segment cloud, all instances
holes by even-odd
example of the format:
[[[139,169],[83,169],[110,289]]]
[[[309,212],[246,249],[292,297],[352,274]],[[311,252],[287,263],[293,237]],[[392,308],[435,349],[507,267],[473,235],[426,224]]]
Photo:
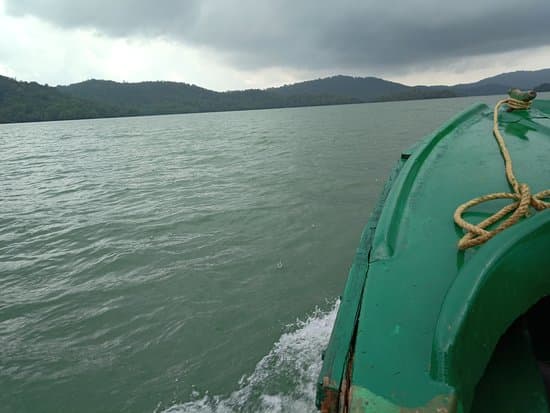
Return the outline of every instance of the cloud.
[[[293,82],[299,79],[309,78],[311,74],[298,71],[274,67],[250,71],[239,70],[220,62],[216,54],[190,47],[160,38],[109,37],[94,30],[82,28],[68,29],[59,28],[33,16],[10,17],[2,14],[2,0],[0,0],[0,75],[8,76],[27,81],[32,80],[52,85],[73,83],[93,78],[121,81],[168,80],[191,83],[217,90],[222,90],[272,86],[276,84]]]
[[[349,0],[320,1],[316,0],[217,0],[165,0],[159,3],[146,0],[102,0],[79,2],[72,0],[5,0],[6,12],[14,16],[31,15],[63,28],[79,28],[92,29],[107,36],[121,38],[159,38],[210,51],[233,67],[241,70],[264,69],[283,67],[307,71],[320,71],[333,69],[407,73],[407,67],[431,67],[470,57],[546,46],[550,45],[550,2],[546,0],[498,0],[450,2],[427,0],[388,2],[369,0],[361,2]]]

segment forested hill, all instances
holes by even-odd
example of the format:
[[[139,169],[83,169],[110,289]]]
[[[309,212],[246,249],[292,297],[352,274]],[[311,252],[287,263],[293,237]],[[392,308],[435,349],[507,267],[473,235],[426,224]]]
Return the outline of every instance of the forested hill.
[[[306,81],[280,87],[267,89],[270,92],[286,95],[301,94],[319,94],[324,93],[354,97],[364,102],[372,101],[382,96],[402,93],[411,88],[402,84],[373,77],[355,77],[340,75],[321,79]]]
[[[143,115],[149,115],[238,110],[359,103],[361,101],[353,97],[331,95],[327,93],[309,94],[279,94],[264,90],[255,89],[240,91],[218,92],[183,83],[157,81],[157,82],[122,83],[103,80],[91,80],[66,86],[49,87],[33,82],[21,82],[0,75],[0,123],[86,118]]]
[[[65,94],[127,109],[143,115],[238,110],[301,106],[308,106],[349,103],[359,103],[358,99],[333,95],[329,93],[307,94],[300,93],[284,95],[265,90],[252,89],[241,91],[217,92],[196,86],[183,83],[160,81],[154,82],[122,83],[100,80],[91,80],[63,87],[59,85],[58,90]]]
[[[161,81],[132,83],[122,83],[105,80],[91,80],[66,86],[49,87],[32,82],[20,82],[0,75],[0,123],[119,116],[169,114],[199,112],[274,108],[401,100],[497,94],[505,94],[510,87],[547,90],[550,79],[550,69],[505,73],[473,83],[450,86],[410,86],[373,77],[336,76],[302,82],[264,90],[254,89],[240,91],[218,92],[183,83]]]
[[[388,100],[402,100],[453,97],[458,96],[448,86],[436,86],[432,87],[424,86],[410,86],[373,77],[355,77],[339,75],[327,78],[307,81],[270,89],[267,89],[275,93],[287,95],[298,94],[313,94],[326,93],[352,97],[364,102],[372,102]]]
[[[40,85],[35,82],[22,82],[0,75],[0,123],[37,121],[91,118],[128,115],[132,114],[119,108],[82,99],[59,92],[56,88]]]
[[[341,96],[349,96],[367,102],[405,100],[450,97],[473,96],[500,94],[506,94],[509,89],[515,87],[522,89],[533,89],[544,83],[550,83],[550,68],[536,71],[521,71],[506,73],[483,79],[477,82],[450,86],[441,85],[437,86],[410,86],[373,77],[364,77],[338,76],[302,82],[275,88],[267,89],[273,92],[288,95],[300,93],[316,94],[321,93],[337,94]]]

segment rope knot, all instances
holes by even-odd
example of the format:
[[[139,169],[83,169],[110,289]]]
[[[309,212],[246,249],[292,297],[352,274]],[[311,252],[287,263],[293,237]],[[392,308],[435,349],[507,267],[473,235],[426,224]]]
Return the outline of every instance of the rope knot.
[[[454,213],[454,222],[467,232],[459,241],[458,248],[462,250],[482,244],[516,223],[522,218],[530,215],[530,206],[539,211],[550,207],[550,202],[543,201],[544,198],[550,198],[550,189],[532,195],[530,187],[526,183],[519,184],[513,172],[511,157],[498,127],[498,111],[501,104],[506,104],[512,109],[529,109],[530,101],[522,101],[511,97],[498,102],[494,108],[493,127],[493,134],[499,146],[505,165],[506,176],[510,185],[513,189],[514,193],[494,193],[475,198],[459,206]],[[470,208],[481,203],[499,199],[510,199],[514,201],[476,225],[469,223],[462,218],[463,213]],[[495,228],[490,230],[486,229],[499,221],[503,221]]]
[[[550,193],[550,191],[543,191],[539,193],[532,195],[530,200],[531,206],[537,210],[537,211],[541,211],[545,209],[550,207],[550,203],[544,201],[541,199],[549,197]],[[545,192],[549,192],[546,195]]]

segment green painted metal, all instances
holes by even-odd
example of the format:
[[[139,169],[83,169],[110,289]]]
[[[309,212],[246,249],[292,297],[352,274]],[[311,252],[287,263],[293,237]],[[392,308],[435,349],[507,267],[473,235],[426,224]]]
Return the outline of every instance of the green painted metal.
[[[382,198],[382,204],[367,225],[347,283],[318,384],[317,404],[325,411],[389,412],[470,412],[476,389],[497,343],[508,327],[543,296],[550,295],[550,254],[544,252],[550,244],[550,210],[538,212],[479,247],[461,253],[456,246],[462,232],[452,222],[453,211],[459,204],[483,194],[508,190],[502,159],[492,136],[492,110],[485,105],[476,105],[453,119],[403,156]],[[530,111],[501,112],[500,125],[514,162],[514,168],[520,182],[529,183],[534,193],[550,186],[550,101],[535,101]],[[476,207],[466,218],[475,221],[491,215],[502,203],[497,201]]]
[[[486,365],[501,335],[518,316],[524,313],[544,296],[550,293],[550,255],[547,250],[550,245],[550,213],[541,213],[531,217],[516,228],[512,228],[507,237],[502,237],[501,243],[492,243],[481,249],[462,267],[461,274],[448,291],[439,316],[434,338],[431,369],[432,378],[452,384],[460,395],[465,408],[470,406],[476,384],[483,374]]]
[[[368,257],[372,243],[372,238],[385,200],[395,178],[399,173],[408,154],[404,154],[391,173],[389,178],[385,185],[377,205],[371,215],[369,221],[363,231],[346,284],[343,296],[341,298],[338,312],[327,349],[324,353],[322,369],[317,384],[317,393],[316,404],[320,409],[323,404],[332,412],[337,411],[340,389],[344,380],[344,373],[349,360],[352,343],[360,308],[360,302],[368,268]]]

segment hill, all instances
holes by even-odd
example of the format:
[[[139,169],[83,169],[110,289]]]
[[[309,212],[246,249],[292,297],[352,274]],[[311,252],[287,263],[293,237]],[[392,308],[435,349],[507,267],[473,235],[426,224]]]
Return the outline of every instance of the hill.
[[[33,82],[20,82],[0,75],[0,123],[117,116],[166,114],[275,108],[369,102],[500,94],[504,94],[512,87],[527,89],[547,90],[550,82],[550,68],[536,71],[522,71],[505,73],[472,83],[449,86],[410,86],[373,77],[356,77],[339,75],[261,90],[257,89],[223,92],[218,92],[185,83],[161,81],[130,83],[94,79],[66,86],[49,87]]]
[[[477,82],[466,84],[461,84],[451,87],[457,94],[465,96],[491,95],[494,94],[503,94],[507,93],[508,89],[515,87],[526,90],[530,89],[534,89],[539,85],[546,82],[550,82],[550,69],[544,69],[535,71],[520,71],[505,73],[483,79]]]
[[[101,80],[90,80],[67,86],[58,86],[58,90],[67,95],[90,100],[130,110],[141,115],[164,114],[236,110],[259,109],[300,106],[308,106],[349,103],[358,103],[359,100],[349,96],[338,96],[327,93],[312,94],[302,93],[278,94],[268,90],[253,89],[241,91],[217,92],[192,85],[184,83],[160,81],[154,82],[123,83]]]
[[[334,96],[327,94],[311,95],[307,94],[293,95],[281,95],[266,91],[255,89],[241,91],[217,92],[184,83],[170,82],[152,82],[124,83],[102,80],[91,80],[67,86],[50,87],[33,82],[23,82],[0,75],[0,123],[60,120],[123,116],[148,115],[237,110],[357,103],[361,102],[353,97]]]
[[[339,75],[331,77],[297,83],[280,87],[267,89],[275,93],[286,95],[301,93],[316,94],[329,94],[352,97],[363,102],[369,102],[393,100],[404,100],[449,97],[456,97],[455,93],[451,91],[449,87],[443,86],[436,86],[432,87],[424,86],[410,86],[374,77],[355,77]]]
[[[312,80],[274,88],[267,89],[268,91],[286,96],[296,94],[310,94],[314,95],[321,94],[328,94],[352,97],[364,102],[376,100],[376,98],[384,95],[401,93],[411,88],[402,84],[373,77],[355,77],[339,75],[322,79]]]
[[[55,88],[38,84],[34,82],[22,82],[0,75],[0,123],[17,122],[90,118],[131,115],[131,112],[123,111],[118,108],[62,94]]]
[[[550,83],[544,83],[539,85],[534,89],[538,92],[549,92],[550,90]]]
[[[286,95],[300,93],[318,94],[323,93],[353,97],[363,102],[406,100],[435,98],[505,94],[510,88],[515,87],[522,89],[532,89],[541,84],[550,82],[550,68],[536,71],[520,71],[500,74],[496,76],[486,78],[476,82],[449,86],[410,86],[373,77],[354,77],[341,75],[267,89],[272,92]]]
[[[505,85],[508,87],[516,87],[522,89],[532,89],[542,83],[550,81],[550,69],[541,69],[543,70],[531,71],[518,71],[500,74],[495,76],[486,78],[474,83],[472,83],[468,86],[473,87],[491,85]]]

